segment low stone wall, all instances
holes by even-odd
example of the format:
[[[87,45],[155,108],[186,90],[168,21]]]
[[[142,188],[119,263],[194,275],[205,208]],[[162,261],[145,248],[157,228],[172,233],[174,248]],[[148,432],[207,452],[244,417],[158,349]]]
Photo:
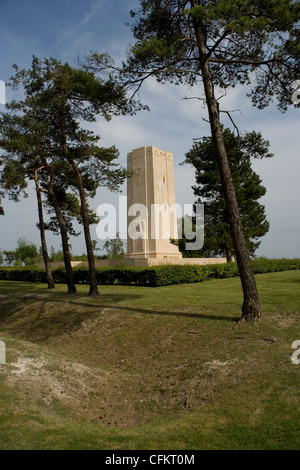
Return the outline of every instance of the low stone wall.
[[[116,267],[120,266],[137,267],[147,267],[165,265],[206,265],[223,264],[227,263],[226,258],[173,258],[168,258],[153,259],[149,258],[147,259],[135,258],[129,259],[107,260],[96,260],[95,263],[96,267]],[[88,263],[83,261],[80,267],[87,267]]]
[[[132,266],[141,267],[147,267],[165,265],[204,265],[223,264],[227,263],[227,258],[169,258],[153,259],[149,258],[150,259],[135,259],[127,260],[133,262]]]
[[[226,258],[170,258],[150,259],[133,258],[131,259],[121,259],[111,260],[107,259],[103,260],[95,260],[95,264],[96,268],[113,267],[147,267],[165,265],[207,265],[226,264],[227,262]],[[88,268],[88,261],[75,261],[71,263],[73,268]],[[64,268],[64,263],[62,262],[51,263],[52,269],[59,268]],[[43,268],[45,266],[41,264],[39,267]]]

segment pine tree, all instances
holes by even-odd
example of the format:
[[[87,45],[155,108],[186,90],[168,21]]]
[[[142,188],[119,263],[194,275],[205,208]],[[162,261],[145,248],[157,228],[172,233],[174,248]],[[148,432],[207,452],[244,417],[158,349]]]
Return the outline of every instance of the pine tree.
[[[259,239],[269,231],[269,224],[266,219],[265,208],[258,201],[266,192],[266,188],[262,186],[260,177],[253,170],[251,164],[251,158],[265,158],[273,156],[268,151],[269,143],[264,141],[260,133],[252,132],[237,137],[230,129],[224,129],[223,136],[233,180],[248,249],[252,257],[260,244]],[[229,262],[235,254],[231,236],[230,229],[219,171],[217,166],[214,145],[211,137],[206,137],[194,143],[192,148],[186,155],[185,163],[190,164],[195,168],[197,185],[193,186],[194,194],[199,197],[196,203],[205,205],[205,237],[203,251],[203,255],[208,257],[220,255],[226,257]]]
[[[272,0],[264,2],[257,0],[140,0],[140,9],[131,13],[134,20],[133,33],[137,42],[132,46],[123,70],[129,83],[137,92],[148,77],[154,76],[161,82],[185,83],[191,86],[201,82],[204,90],[204,100],[207,107],[217,163],[222,185],[228,219],[244,294],[244,300],[242,310],[244,320],[258,320],[262,313],[257,289],[247,246],[224,141],[220,117],[220,107],[217,91],[218,87],[225,89],[241,84],[250,84],[254,77],[254,86],[250,94],[253,104],[261,108],[266,107],[275,97],[281,110],[285,110],[292,101],[292,82],[300,77],[299,18],[300,6],[298,1],[286,0]]]

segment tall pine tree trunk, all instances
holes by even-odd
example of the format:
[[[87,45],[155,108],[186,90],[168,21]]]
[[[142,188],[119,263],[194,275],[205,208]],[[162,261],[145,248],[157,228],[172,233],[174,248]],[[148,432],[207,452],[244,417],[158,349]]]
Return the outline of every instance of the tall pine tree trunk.
[[[225,250],[227,262],[231,262],[232,260],[232,255],[231,251],[226,244],[225,249]]]
[[[37,172],[40,170],[36,170],[34,173],[35,184],[36,188],[37,201],[38,205],[39,223],[41,242],[42,251],[45,267],[48,286],[48,289],[52,289],[55,288],[55,285],[52,273],[49,256],[47,246],[45,233],[45,229],[43,213],[43,209],[41,191],[39,185]]]
[[[66,131],[65,126],[65,120],[63,111],[60,111],[59,121],[60,123],[60,130],[62,138],[62,149],[66,159],[69,161],[72,166],[76,178],[77,186],[79,191],[81,203],[81,211],[84,230],[85,239],[86,243],[88,260],[89,268],[89,277],[90,287],[89,296],[94,296],[99,295],[97,281],[96,276],[94,256],[92,243],[90,233],[88,212],[87,207],[86,198],[81,175],[77,164],[70,157],[67,145]]]
[[[79,191],[81,203],[81,212],[84,230],[85,239],[87,251],[88,260],[89,268],[89,277],[90,287],[89,296],[95,296],[99,294],[96,276],[95,263],[94,259],[93,246],[90,233],[90,229],[88,211],[86,200],[86,197],[83,185],[81,174],[77,164],[73,161],[71,161],[72,166],[76,178],[77,184]]]
[[[218,103],[215,97],[214,90],[213,81],[206,53],[205,34],[200,19],[194,19],[194,26],[197,40],[199,47],[200,62],[210,123],[212,136],[216,154],[224,195],[230,228],[244,295],[244,300],[242,308],[242,315],[245,320],[259,320],[262,312],[255,280],[251,264],[241,219],[233,181],[223,138],[223,134],[219,116],[219,110]]]
[[[48,187],[48,191],[50,198],[52,204],[56,214],[57,219],[59,224],[62,242],[62,245],[64,257],[64,261],[66,272],[66,278],[68,289],[68,294],[76,294],[77,292],[76,287],[74,283],[74,278],[72,266],[71,261],[71,255],[69,245],[69,241],[67,227],[64,217],[62,213],[53,188],[54,184],[54,175],[52,174]]]
[[[56,214],[60,229],[64,257],[64,261],[66,272],[66,280],[69,294],[76,294],[77,292],[74,282],[73,269],[72,269],[68,235],[67,226],[56,197],[54,192],[55,174],[52,167],[48,164],[46,159],[43,155],[43,152],[39,135],[39,134],[36,130],[36,143],[37,147],[40,151],[40,156],[42,163],[49,175],[48,193],[52,204]],[[38,121],[38,115],[36,107],[33,101],[29,95],[32,104],[34,115],[37,123]]]

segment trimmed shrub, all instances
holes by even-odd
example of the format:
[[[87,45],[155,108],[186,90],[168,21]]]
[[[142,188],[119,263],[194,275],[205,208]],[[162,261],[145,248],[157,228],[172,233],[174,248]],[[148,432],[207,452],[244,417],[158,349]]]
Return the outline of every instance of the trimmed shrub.
[[[10,268],[8,269],[4,268],[0,268],[0,280],[15,281],[25,282],[29,282],[46,283],[46,274],[45,270],[39,269],[17,268]]]
[[[111,285],[115,284],[124,285],[147,286],[152,287],[165,286],[174,284],[193,283],[200,282],[211,279],[223,279],[238,276],[238,268],[236,263],[229,263],[220,265],[207,265],[203,266],[195,265],[164,265],[147,268],[132,268],[128,267],[120,268],[96,268],[97,283],[100,285]],[[26,268],[0,268],[0,280],[13,281],[46,283],[46,274],[44,270],[34,268],[30,269]],[[252,262],[254,274],[258,274],[283,271],[289,270],[300,269],[300,259],[287,259],[271,260],[260,258]],[[74,270],[74,282],[77,284],[89,284],[89,274],[88,269],[82,269],[78,268]],[[66,283],[66,274],[64,269],[61,268],[52,270],[55,283]]]

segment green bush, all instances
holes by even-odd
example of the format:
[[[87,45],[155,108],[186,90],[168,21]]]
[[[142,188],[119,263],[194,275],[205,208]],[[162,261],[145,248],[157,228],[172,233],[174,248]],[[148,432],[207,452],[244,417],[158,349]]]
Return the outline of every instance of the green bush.
[[[300,269],[300,259],[277,259],[271,260],[264,258],[259,258],[253,261],[252,264],[253,270],[255,274],[267,273],[298,269]]]
[[[17,268],[0,268],[0,280],[14,281],[29,282],[33,282],[46,283],[46,274],[45,270],[39,269]]]
[[[114,284],[125,285],[148,286],[155,287],[175,284],[192,283],[200,282],[211,279],[223,279],[238,276],[238,270],[236,262],[219,265],[206,265],[202,266],[196,265],[165,265],[148,268],[131,268],[127,267],[113,268],[100,268],[96,269],[97,281],[99,285],[110,285]],[[13,268],[0,268],[0,280],[46,283],[46,274],[43,269]],[[300,259],[284,259],[272,260],[261,258],[253,261],[252,264],[254,274],[259,274],[289,270],[300,269]],[[89,274],[88,269],[79,269],[74,269],[74,282],[77,284],[89,284]],[[66,283],[66,274],[64,269],[61,268],[53,270],[53,275],[55,283]]]

